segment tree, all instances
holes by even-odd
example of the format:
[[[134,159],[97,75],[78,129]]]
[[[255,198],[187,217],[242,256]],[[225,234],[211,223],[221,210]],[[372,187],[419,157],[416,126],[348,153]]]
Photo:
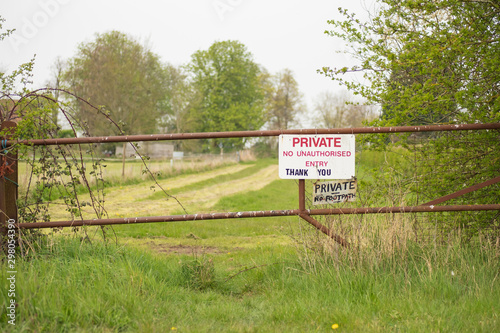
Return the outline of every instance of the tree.
[[[297,82],[293,76],[293,72],[289,69],[284,69],[276,74],[271,78],[272,84],[270,93],[267,100],[267,118],[269,129],[288,129],[290,125],[297,123],[296,115],[304,110],[304,106],[302,102],[302,95],[299,90]]]
[[[408,124],[415,120],[419,120],[423,123],[428,122],[421,116],[438,111],[450,121],[461,122],[469,122],[480,121],[484,122],[499,121],[500,117],[497,111],[499,107],[499,89],[500,47],[498,42],[500,33],[500,6],[491,1],[460,1],[456,0],[425,2],[386,0],[379,0],[381,8],[371,21],[364,23],[345,10],[340,9],[341,13],[347,18],[343,21],[328,21],[336,28],[328,34],[342,38],[351,44],[353,55],[360,61],[360,65],[349,68],[332,69],[324,67],[323,72],[374,103],[391,107],[390,115],[383,121],[401,124]],[[344,74],[362,71],[367,83],[351,81],[345,78]],[[438,117],[428,117],[432,122],[439,121]]]
[[[81,218],[81,208],[85,205],[91,205],[96,218],[105,216],[102,192],[104,183],[99,181],[98,172],[89,175],[85,170],[86,163],[93,165],[93,169],[100,171],[100,165],[94,154],[94,147],[82,144],[77,147],[61,146],[35,146],[23,144],[15,141],[29,139],[44,139],[56,137],[58,130],[57,124],[52,116],[55,109],[68,116],[65,106],[54,99],[55,91],[51,87],[34,90],[27,89],[31,81],[34,62],[33,58],[30,62],[22,64],[15,70],[9,73],[0,71],[0,120],[1,126],[0,135],[2,139],[8,138],[13,143],[1,149],[0,160],[3,175],[0,180],[2,188],[8,195],[2,198],[2,207],[0,229],[2,238],[1,245],[5,244],[6,235],[5,220],[13,217],[17,223],[50,221],[49,201],[57,197],[66,207],[71,219]],[[22,237],[15,237],[16,245],[20,247],[23,255],[31,251],[25,251],[26,247],[34,248],[30,241],[35,240],[37,244],[42,244],[44,236],[37,231],[25,230]],[[24,161],[29,180],[24,186],[25,195],[19,196],[17,166],[18,161]],[[78,191],[82,186],[88,190],[88,201],[84,205],[78,197]],[[0,16],[0,41],[8,37],[13,30],[2,31],[4,19]],[[69,126],[84,128],[83,124],[76,124],[77,120]],[[88,160],[83,161],[84,150]],[[92,189],[89,185],[93,181]]]
[[[109,217],[104,206],[104,188],[103,169],[102,160],[96,153],[96,145],[82,143],[75,145],[66,145],[58,143],[54,145],[39,145],[26,144],[21,141],[35,139],[53,139],[62,133],[53,118],[54,110],[66,119],[70,129],[63,132],[66,136],[74,136],[78,130],[89,133],[85,124],[71,114],[71,108],[68,104],[56,99],[55,96],[70,96],[93,109],[103,122],[109,119],[111,124],[116,125],[113,120],[99,112],[99,108],[91,104],[66,90],[47,87],[29,91],[27,85],[31,79],[34,59],[9,73],[0,71],[0,138],[10,142],[4,142],[0,156],[0,167],[2,174],[0,181],[3,192],[0,219],[0,249],[7,244],[7,220],[11,218],[17,223],[46,222],[51,220],[51,206],[66,205],[67,219],[74,221],[80,219],[97,219]],[[27,229],[22,232],[22,237],[11,237],[19,247],[21,255],[32,255],[38,246],[44,246],[47,237],[37,229]],[[24,194],[19,196],[19,182],[16,170],[20,161],[25,164],[26,182],[22,185]],[[142,159],[146,171],[155,183],[155,187],[160,188],[168,197],[176,199],[166,193]],[[5,32],[1,29],[3,20],[0,15],[0,41],[9,35],[10,31]],[[81,230],[85,239],[90,241],[86,228],[72,228],[75,233]],[[106,227],[101,226],[102,235],[106,241]]]
[[[191,82],[196,95],[192,111],[193,118],[196,119],[196,127],[198,131],[227,131],[258,130],[264,123],[263,106],[263,93],[260,83],[259,76],[260,72],[259,67],[253,60],[252,55],[243,44],[236,41],[222,41],[213,43],[208,50],[201,50],[194,53],[191,58],[191,62],[186,67],[190,75]],[[223,147],[239,149],[243,147],[245,139],[239,138],[228,140],[214,140],[212,145]]]
[[[120,32],[113,31],[108,33],[96,35],[95,41],[81,44],[76,56],[69,60],[67,69],[64,73],[64,81],[74,94],[87,100],[92,104],[102,106],[107,114],[121,123],[123,132],[129,134],[139,134],[152,133],[156,131],[159,118],[162,114],[161,103],[166,97],[167,89],[164,69],[157,55],[128,36]],[[96,113],[87,103],[77,100],[75,103],[76,117],[85,121],[93,135],[110,135],[114,131],[113,127],[96,117]]]
[[[368,120],[372,120],[374,117],[373,106],[356,104],[352,100],[347,91],[340,92],[336,94],[329,91],[324,91],[318,95],[315,104],[315,109],[316,113],[314,121],[315,121],[315,127],[332,128],[358,127],[362,125],[363,121]]]
[[[421,124],[441,122],[460,123],[487,123],[500,121],[500,5],[495,1],[443,0],[438,1],[379,0],[380,8],[369,22],[362,22],[354,15],[340,8],[344,20],[329,21],[335,28],[328,34],[344,39],[352,47],[350,51],[359,61],[359,65],[349,68],[323,68],[324,73],[346,86],[356,94],[360,94],[372,102],[382,106],[384,116],[371,124],[378,126]],[[498,131],[477,131],[435,134],[433,138],[413,147],[419,158],[423,173],[419,187],[414,189],[421,200],[447,194],[494,177],[500,168],[500,135]],[[481,226],[492,226],[498,223],[498,213],[486,213],[465,217],[461,215],[457,220],[472,231]],[[500,195],[500,186],[490,186],[482,190],[456,199],[454,203],[470,203],[477,199],[484,203],[495,202]],[[363,72],[365,82],[351,80],[345,76],[354,72]]]

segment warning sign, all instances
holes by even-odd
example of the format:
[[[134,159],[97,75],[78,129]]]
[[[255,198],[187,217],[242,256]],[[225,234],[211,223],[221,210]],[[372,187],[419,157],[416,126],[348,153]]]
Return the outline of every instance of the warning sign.
[[[355,176],[355,135],[279,135],[279,176],[283,179],[350,179]]]
[[[313,204],[315,205],[324,204],[341,203],[339,202],[356,201],[357,181],[354,177],[353,179],[349,180],[336,180],[324,182],[319,182],[314,183],[313,196]]]

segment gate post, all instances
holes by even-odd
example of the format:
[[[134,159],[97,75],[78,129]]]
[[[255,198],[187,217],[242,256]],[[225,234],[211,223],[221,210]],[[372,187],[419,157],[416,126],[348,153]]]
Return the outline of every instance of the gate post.
[[[7,225],[9,220],[13,220],[18,224],[18,212],[17,208],[18,190],[18,166],[17,153],[8,152],[6,142],[14,132],[17,125],[14,121],[4,121],[0,126],[0,130],[4,132],[4,136],[0,137],[1,141],[0,162],[0,227],[1,247],[4,252],[7,250]]]

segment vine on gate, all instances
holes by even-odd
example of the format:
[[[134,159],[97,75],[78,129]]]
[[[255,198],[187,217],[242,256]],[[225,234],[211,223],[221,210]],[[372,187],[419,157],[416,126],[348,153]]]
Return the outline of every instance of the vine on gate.
[[[0,131],[0,137],[9,137],[9,143],[14,143],[7,146],[4,139],[1,154],[15,153],[17,157],[16,163],[22,162],[22,180],[17,183],[19,194],[17,202],[19,223],[46,222],[52,221],[51,208],[55,205],[63,205],[71,220],[96,219],[108,218],[108,213],[105,207],[105,181],[103,171],[106,166],[96,144],[52,145],[34,145],[19,142],[24,140],[57,138],[65,136],[82,137],[92,136],[87,125],[74,117],[70,99],[74,99],[87,104],[95,110],[96,116],[107,122],[113,127],[118,129],[118,133],[124,134],[117,122],[110,118],[104,108],[95,106],[66,90],[60,89],[46,88],[30,91],[23,89],[21,93],[14,93],[9,89],[13,82],[8,82],[2,77],[2,90],[0,94],[0,122],[13,121],[17,123],[14,131],[7,129]],[[29,253],[44,236],[40,231],[31,230],[23,232],[19,239],[19,244],[24,255]],[[160,188],[168,198],[174,198],[185,211],[181,203],[163,189],[145,163],[146,157],[139,155],[136,145],[131,145],[144,164],[145,171],[155,183],[155,187]],[[29,82],[31,63],[17,73],[23,77],[21,81]],[[80,230],[84,233],[82,239],[90,240],[87,228],[72,228],[75,233]],[[110,227],[101,226],[102,236],[107,239],[108,230],[114,230]],[[0,168],[5,177],[11,165]],[[58,118],[70,129],[63,129]]]

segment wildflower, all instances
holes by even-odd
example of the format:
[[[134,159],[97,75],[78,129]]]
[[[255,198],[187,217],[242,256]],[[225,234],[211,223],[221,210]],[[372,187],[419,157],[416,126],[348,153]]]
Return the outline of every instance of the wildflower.
[[[332,326],[332,330],[333,328],[334,330],[340,327],[339,326],[338,324],[333,324]]]
[[[176,331],[178,329],[176,327],[172,327],[171,329],[172,331]]]

